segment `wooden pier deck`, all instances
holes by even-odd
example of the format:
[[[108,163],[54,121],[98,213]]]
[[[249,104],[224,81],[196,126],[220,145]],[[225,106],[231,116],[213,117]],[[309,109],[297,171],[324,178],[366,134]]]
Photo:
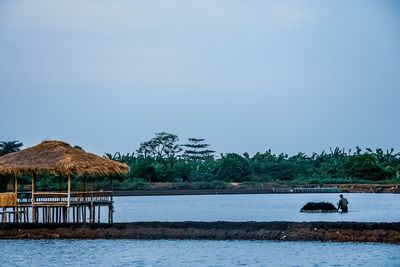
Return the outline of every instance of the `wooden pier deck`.
[[[111,191],[93,191],[91,192],[73,192],[69,193],[47,192],[34,192],[32,198],[32,193],[18,193],[18,199],[14,193],[16,200],[11,202],[9,205],[4,205],[0,211],[0,222],[29,223],[69,223],[67,222],[77,223],[82,222],[97,223],[102,222],[102,209],[107,215],[107,223],[113,223],[113,195]]]

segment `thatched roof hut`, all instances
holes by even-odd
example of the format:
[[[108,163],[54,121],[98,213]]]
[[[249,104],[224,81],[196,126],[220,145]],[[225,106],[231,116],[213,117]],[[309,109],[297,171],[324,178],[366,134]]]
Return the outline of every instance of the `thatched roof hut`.
[[[49,173],[69,176],[73,174],[78,175],[117,175],[126,174],[130,168],[125,164],[110,160],[85,151],[79,148],[75,148],[64,142],[58,141],[43,141],[41,144],[13,153],[0,157],[0,174],[5,175],[17,175],[23,173],[33,173],[38,174],[45,173]]]
[[[42,222],[71,222],[70,209],[73,209],[72,216],[72,222],[86,222],[86,211],[89,212],[90,222],[94,222],[95,218],[96,206],[98,211],[98,220],[100,223],[100,206],[108,206],[108,221],[113,222],[112,176],[124,174],[129,171],[129,167],[125,164],[101,157],[60,141],[43,141],[41,144],[13,153],[0,157],[0,175],[14,175],[14,193],[0,193],[0,207],[3,207],[2,220],[4,222],[4,208],[14,208],[7,213],[14,214],[14,221],[18,222],[20,217],[20,213],[24,215],[24,221],[29,221],[28,217],[29,211],[31,208],[32,222],[39,222],[39,212],[42,216]],[[109,176],[110,180],[111,191],[87,192],[75,192],[71,193],[71,175]],[[36,192],[36,182],[37,174],[43,174],[46,173],[56,174],[62,176],[67,176],[67,192]],[[18,181],[17,176],[24,173],[28,173],[32,175],[32,182],[31,193],[25,200],[21,202],[22,196],[18,191]]]

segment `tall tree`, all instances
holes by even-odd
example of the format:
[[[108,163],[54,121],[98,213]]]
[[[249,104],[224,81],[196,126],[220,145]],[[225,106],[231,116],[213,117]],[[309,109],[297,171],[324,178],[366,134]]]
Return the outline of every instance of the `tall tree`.
[[[184,158],[191,161],[209,161],[213,159],[213,153],[216,152],[207,148],[211,145],[203,143],[206,139],[190,138],[189,138],[187,144],[183,144],[182,146],[186,147],[186,148],[183,155]]]
[[[179,139],[177,135],[164,132],[156,133],[155,137],[150,140],[146,142],[141,143],[139,148],[137,152],[145,157],[145,158],[149,156],[154,158],[158,161],[163,164],[163,165],[167,170],[168,168],[172,169],[175,160],[178,153],[182,151],[182,149],[178,143]]]
[[[248,179],[249,171],[249,163],[247,159],[238,154],[234,153],[228,153],[222,156],[219,160],[219,164],[217,172],[217,175],[221,180],[229,182],[240,182],[244,181]]]
[[[21,142],[17,141],[0,141],[0,156],[2,156],[11,153],[20,151],[20,149],[23,145]],[[10,177],[0,177],[0,192],[5,192],[7,188],[7,185],[10,181]]]
[[[18,141],[1,141],[0,144],[0,156],[5,155],[9,153],[18,152],[23,145],[24,144]]]

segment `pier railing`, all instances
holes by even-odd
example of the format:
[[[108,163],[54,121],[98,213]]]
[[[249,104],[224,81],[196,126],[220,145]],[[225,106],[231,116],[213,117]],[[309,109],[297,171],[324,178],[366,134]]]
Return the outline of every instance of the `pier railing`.
[[[91,202],[98,203],[108,203],[112,201],[112,191],[91,191],[87,192],[70,192],[70,205],[79,204],[83,204]],[[68,201],[68,193],[62,192],[33,192],[32,205],[67,205]]]

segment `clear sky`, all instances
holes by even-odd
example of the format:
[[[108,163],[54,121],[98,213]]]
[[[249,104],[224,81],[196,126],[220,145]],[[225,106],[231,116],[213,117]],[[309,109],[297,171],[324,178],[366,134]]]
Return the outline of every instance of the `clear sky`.
[[[303,1],[187,0],[86,1],[52,0],[18,1],[2,0],[0,6],[0,140],[20,140],[27,146],[35,145],[45,139],[62,140],[99,154],[118,151],[126,153],[136,150],[141,142],[149,140],[157,132],[165,131],[177,134],[183,142],[188,137],[206,138],[217,153],[236,152],[263,152],[270,148],[276,153],[319,152],[336,146],[348,148],[361,147],[400,149],[400,1],[368,0]]]

